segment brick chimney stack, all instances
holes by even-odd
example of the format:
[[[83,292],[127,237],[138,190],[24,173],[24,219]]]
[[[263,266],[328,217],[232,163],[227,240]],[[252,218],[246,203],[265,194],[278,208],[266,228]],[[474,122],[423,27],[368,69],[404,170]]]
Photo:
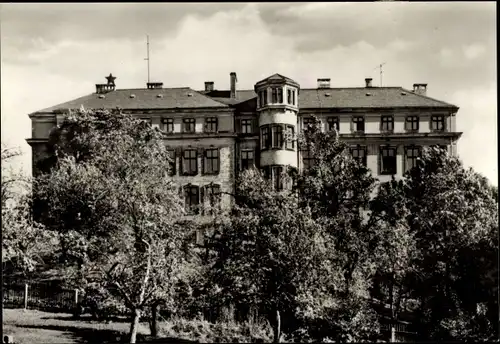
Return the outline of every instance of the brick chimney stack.
[[[371,88],[372,86],[372,80],[374,79],[370,78],[365,78],[366,88]]]
[[[212,81],[206,81],[205,84],[205,91],[208,92],[213,91],[214,89],[214,82]]]
[[[413,92],[420,95],[426,95],[427,88],[427,84],[425,83],[417,83],[413,84]]]
[[[230,98],[235,99],[236,97],[236,89],[237,77],[235,72],[231,72],[230,75]]]

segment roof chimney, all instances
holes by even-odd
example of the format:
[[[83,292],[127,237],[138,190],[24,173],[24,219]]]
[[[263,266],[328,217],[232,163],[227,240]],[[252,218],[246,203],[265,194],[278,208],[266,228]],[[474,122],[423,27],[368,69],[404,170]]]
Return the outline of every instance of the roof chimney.
[[[317,81],[317,88],[319,89],[330,88],[330,78],[318,78]]]
[[[426,95],[427,85],[426,83],[416,83],[414,84],[413,85],[413,92],[420,95]]]
[[[235,72],[231,72],[230,75],[230,98],[235,99],[236,97],[236,89],[237,77]]]
[[[161,82],[148,82],[147,85],[147,89],[162,89],[163,85],[163,83]]]
[[[206,81],[205,84],[205,91],[208,92],[213,91],[214,89],[214,82],[212,81]]]
[[[368,88],[372,87],[372,80],[374,79],[370,78],[365,78],[366,88]]]

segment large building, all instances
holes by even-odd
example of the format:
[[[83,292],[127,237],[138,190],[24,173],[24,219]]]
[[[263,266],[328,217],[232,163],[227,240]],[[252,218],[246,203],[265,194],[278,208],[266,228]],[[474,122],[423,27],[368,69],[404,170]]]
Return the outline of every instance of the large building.
[[[219,190],[230,193],[234,190],[236,174],[241,170],[254,165],[267,171],[278,186],[280,173],[286,165],[302,169],[310,164],[313,157],[306,151],[301,151],[296,142],[283,139],[303,129],[316,116],[321,120],[322,130],[338,130],[340,137],[351,145],[353,155],[366,164],[381,181],[390,179],[392,175],[400,176],[415,164],[420,147],[427,145],[442,145],[448,147],[449,154],[457,154],[457,141],[462,134],[456,131],[457,106],[426,96],[427,84],[414,84],[411,90],[400,87],[374,87],[370,78],[359,87],[332,88],[328,78],[317,79],[317,88],[301,89],[297,82],[278,73],[256,83],[253,90],[238,90],[237,77],[234,72],[230,74],[228,90],[218,90],[212,82],[206,82],[203,90],[198,91],[188,87],[164,88],[161,82],[147,83],[147,88],[131,89],[116,89],[114,76],[110,75],[106,84],[97,84],[95,93],[30,114],[32,122],[32,137],[27,140],[32,147],[33,175],[37,173],[37,163],[46,153],[45,145],[51,129],[59,123],[68,109],[93,108],[121,109],[149,122],[168,134],[165,139],[174,160],[173,178],[184,188],[186,205],[196,206],[210,202],[210,196]],[[222,195],[222,205],[229,205],[232,199],[227,195]]]

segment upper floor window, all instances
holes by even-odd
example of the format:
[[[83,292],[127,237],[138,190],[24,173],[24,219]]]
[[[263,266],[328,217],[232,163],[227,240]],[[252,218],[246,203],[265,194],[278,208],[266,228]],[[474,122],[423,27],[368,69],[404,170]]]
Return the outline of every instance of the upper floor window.
[[[286,127],[286,137],[284,138],[285,144],[285,148],[293,150],[294,148],[294,126],[288,125]]]
[[[207,203],[208,207],[209,207],[207,212],[206,213],[210,214],[214,214],[216,209],[218,209],[220,206],[221,193],[220,186],[216,184],[209,184],[204,187],[204,203]]]
[[[176,156],[175,151],[174,149],[170,149],[166,151],[170,160],[169,163],[169,174],[170,176],[174,176],[176,173]]]
[[[359,163],[364,166],[368,165],[367,164],[366,148],[358,145],[359,146],[352,147],[351,150],[352,157]]]
[[[287,89],[287,103],[293,105],[292,91],[291,89]]]
[[[381,131],[383,131],[392,132],[394,129],[394,117],[392,116],[381,116]]]
[[[274,190],[278,191],[283,190],[283,167],[281,166],[273,166],[271,169],[273,186]]]
[[[354,116],[353,119],[353,124],[354,128],[353,128],[355,132],[364,132],[365,130],[365,120],[363,116]]]
[[[283,103],[283,88],[281,87],[272,87],[271,90],[272,102],[273,104],[280,103],[280,104]]]
[[[252,119],[242,119],[241,122],[241,133],[248,134],[252,133],[253,131],[253,123]]]
[[[199,192],[199,186],[189,185],[184,187],[185,207],[186,211],[190,214],[197,214],[200,201]]]
[[[269,126],[264,126],[262,127],[261,128],[261,149],[266,149],[270,148],[271,144],[271,137],[270,135]]]
[[[204,166],[204,174],[215,174],[219,173],[219,161],[220,163],[219,154],[219,149],[213,148],[215,149],[206,149],[205,151],[203,168]]]
[[[254,156],[254,150],[242,150],[241,153],[241,170],[249,169],[250,168],[254,167],[255,163]]]
[[[283,129],[282,125],[272,125],[272,138],[273,136],[272,144],[272,148],[282,148],[283,146]]]
[[[198,171],[197,158],[197,150],[193,149],[188,149],[183,151],[182,162],[182,170],[183,174],[188,175],[196,175]]]
[[[143,117],[145,118],[141,118],[139,119],[149,125],[153,124],[152,123],[152,119],[147,117]]]
[[[382,148],[381,146],[380,163],[380,173],[383,174],[388,174],[393,175],[397,173],[397,159],[396,148],[392,147],[383,146]]]
[[[308,169],[312,167],[314,165],[315,161],[315,160],[310,150],[302,150],[302,161],[303,169]]]
[[[185,118],[183,121],[183,132],[190,133],[194,133],[195,131],[195,119],[193,118]]]
[[[339,131],[339,117],[335,116],[331,117],[328,117],[327,120],[327,129],[328,131],[332,131],[336,130]]]
[[[174,131],[174,119],[172,118],[164,118],[163,121],[163,130],[168,133],[173,133]]]
[[[405,130],[408,131],[418,131],[419,129],[419,117],[417,116],[407,116],[405,120]]]
[[[307,129],[308,126],[310,126],[314,125],[315,121],[313,117],[307,117],[303,118],[303,128],[306,129]]]
[[[405,163],[405,167],[406,171],[408,171],[417,166],[417,161],[420,155],[420,148],[416,146],[408,146],[406,147],[405,148],[405,156],[406,160]]]
[[[431,130],[434,131],[444,131],[445,127],[445,117],[442,115],[435,115],[431,116]]]
[[[205,121],[205,132],[214,133],[218,131],[218,119],[215,117],[207,117]]]
[[[260,106],[262,107],[266,105],[267,103],[267,88],[266,90],[260,91],[259,94],[259,98]]]

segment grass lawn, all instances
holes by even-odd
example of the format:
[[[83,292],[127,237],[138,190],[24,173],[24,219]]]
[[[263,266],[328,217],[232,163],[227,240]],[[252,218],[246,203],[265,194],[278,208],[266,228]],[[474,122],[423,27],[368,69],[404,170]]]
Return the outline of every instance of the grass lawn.
[[[30,343],[94,343],[127,342],[129,328],[129,324],[125,321],[113,322],[108,324],[96,322],[89,319],[73,320],[71,314],[53,313],[49,313],[35,310],[13,309],[3,309],[3,335],[10,335],[14,337],[15,343],[23,344]],[[138,342],[145,342],[146,337],[149,333],[149,327],[147,323],[141,323],[138,332]]]

